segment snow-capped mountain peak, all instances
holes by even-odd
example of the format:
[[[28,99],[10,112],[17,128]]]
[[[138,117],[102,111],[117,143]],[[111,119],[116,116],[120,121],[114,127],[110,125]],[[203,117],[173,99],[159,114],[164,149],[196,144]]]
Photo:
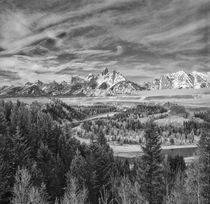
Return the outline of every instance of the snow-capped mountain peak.
[[[38,86],[42,86],[44,83],[42,81],[38,80],[33,83]]]
[[[98,84],[98,88],[99,87],[103,84],[105,84],[109,87],[111,87],[116,84],[123,81],[126,81],[126,79],[123,75],[118,72],[117,73],[114,69],[114,71],[110,71],[106,68],[102,73],[98,75],[97,80],[96,80]]]
[[[70,78],[70,82],[63,81],[60,83],[54,81],[50,83],[46,83],[39,81],[32,83],[28,82],[23,86],[19,87],[15,87],[11,86],[6,89],[0,89],[0,95],[5,96],[96,96],[107,95],[126,94],[134,92],[142,89],[143,88],[134,83],[127,80],[123,75],[118,72],[114,71],[110,71],[106,68],[103,72],[97,75],[89,74],[86,78],[75,75]]]
[[[210,75],[209,73],[205,73],[194,71],[191,73],[187,73],[183,71],[178,71],[178,72],[166,74],[159,77],[161,78],[157,79],[154,79],[154,80],[151,85],[151,89],[175,89],[190,88],[194,88],[196,89],[210,86]]]
[[[109,73],[109,72],[108,68],[105,68],[104,71],[102,71],[101,75],[105,75]]]
[[[173,89],[192,88],[197,89],[206,87],[210,87],[210,72],[204,73],[195,71],[188,73],[181,71],[173,73],[169,73],[161,76],[157,78],[152,82],[147,82],[142,85],[141,86],[133,82],[129,81],[120,73],[116,71],[110,71],[106,68],[99,75],[90,74],[86,77],[74,76],[71,77],[69,82],[64,81],[60,83],[54,81],[50,83],[45,83],[39,80],[33,83],[29,82],[22,86],[8,86],[0,88],[0,96],[8,97],[26,96],[30,96],[34,97],[39,96],[95,96],[116,95],[120,94],[124,95],[128,94],[132,94],[142,90],[161,89]]]
[[[89,75],[85,78],[89,81],[95,78],[95,75],[91,73],[89,74],[87,74]]]

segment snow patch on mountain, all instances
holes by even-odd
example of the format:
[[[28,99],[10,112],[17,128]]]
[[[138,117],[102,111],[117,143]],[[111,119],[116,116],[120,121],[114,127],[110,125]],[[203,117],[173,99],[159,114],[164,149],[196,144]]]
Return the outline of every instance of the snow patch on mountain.
[[[54,81],[50,83],[44,83],[40,81],[37,81],[33,83],[29,82],[25,84],[25,85],[21,87],[17,87],[11,86],[0,90],[0,95],[5,96],[64,96],[104,96],[109,95],[126,94],[130,94],[137,91],[143,88],[134,83],[127,80],[123,75],[118,72],[114,71],[109,71],[106,67],[99,75],[90,74],[86,77],[76,76],[77,75],[72,76],[69,82],[64,81],[60,83]]]
[[[150,89],[175,89],[192,88],[197,89],[206,87],[210,87],[210,76],[209,72],[205,73],[194,71],[191,73],[187,73],[183,71],[178,71],[178,72],[166,74],[159,77],[161,78],[157,79],[153,79],[155,80],[150,84]]]
[[[210,87],[210,72],[204,73],[195,71],[188,73],[181,71],[173,73],[169,73],[161,76],[155,79],[151,82],[146,82],[141,85],[137,84],[126,79],[121,73],[114,71],[109,71],[106,67],[101,73],[96,75],[90,73],[87,77],[83,77],[75,75],[71,77],[69,81],[64,81],[60,83],[54,81],[50,83],[45,83],[41,81],[36,81],[33,83],[29,82],[22,86],[5,86],[0,88],[0,96],[7,97],[19,97],[28,96],[32,97],[43,96],[105,96],[109,95],[113,96],[118,95],[125,95],[138,94],[138,92],[143,90],[172,89],[179,89],[192,88],[197,89],[201,88]]]

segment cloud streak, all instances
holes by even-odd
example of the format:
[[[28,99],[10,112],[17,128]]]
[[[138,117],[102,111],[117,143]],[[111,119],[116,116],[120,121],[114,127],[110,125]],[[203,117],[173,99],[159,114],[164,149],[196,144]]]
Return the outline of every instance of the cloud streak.
[[[27,79],[32,81],[41,78],[47,81],[47,73],[50,79],[68,79],[71,74],[81,74],[85,75],[89,72],[96,72],[107,66],[111,68],[119,71],[138,82],[150,79],[163,73],[177,71],[181,69],[188,71],[196,69],[198,71],[208,71],[210,68],[209,55],[210,57],[210,44],[209,40],[210,30],[210,5],[209,0],[146,0],[91,0],[87,1],[81,0],[76,1],[56,0],[51,1],[47,0],[38,1],[14,0],[14,5],[8,7],[7,12],[0,10],[0,70],[6,70],[17,73],[18,77],[11,77],[11,83],[18,83],[25,82]],[[0,72],[1,78],[9,78]],[[5,6],[0,3],[0,7]]]

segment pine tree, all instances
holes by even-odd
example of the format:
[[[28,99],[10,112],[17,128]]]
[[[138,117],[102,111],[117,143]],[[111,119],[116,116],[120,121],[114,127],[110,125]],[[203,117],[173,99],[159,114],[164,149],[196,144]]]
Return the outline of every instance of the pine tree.
[[[72,161],[70,170],[72,175],[72,176],[76,178],[80,184],[81,185],[85,184],[85,182],[87,178],[87,174],[86,170],[87,172],[86,166],[87,168],[87,163],[85,159],[86,158],[83,158],[79,150],[78,151],[77,149],[76,154],[73,160]]]
[[[96,193],[96,197],[99,197],[100,195],[100,191],[105,187],[106,189],[104,190],[109,190],[111,187],[111,178],[113,167],[114,158],[113,157],[113,152],[111,148],[110,148],[108,144],[102,146],[98,144],[96,144],[91,147],[92,153],[92,154],[94,161],[92,164],[95,167],[96,177],[94,189]]]
[[[13,189],[13,196],[11,202],[13,204],[47,204],[46,197],[45,199],[44,187],[39,188],[32,186],[31,181],[31,176],[27,169],[23,168],[22,169],[18,168],[15,178],[15,183]]]
[[[50,195],[53,199],[53,201],[56,197],[60,197],[62,196],[64,192],[65,182],[65,175],[66,173],[64,169],[64,166],[58,154],[56,158],[54,158],[53,164],[54,162],[54,166],[51,171],[51,179],[49,180],[50,182],[48,188],[49,193],[50,191]]]
[[[30,121],[31,123],[30,117],[29,110],[23,103],[19,102],[17,102],[17,103],[12,110],[11,117],[11,129],[12,133],[15,133],[17,126],[19,127],[20,131],[20,133],[21,131],[23,136],[27,136],[29,134],[30,126]]]
[[[13,107],[13,103],[10,101],[6,102],[5,102],[3,106],[4,108],[4,114],[7,122],[11,121],[10,120],[11,114]]]
[[[59,137],[58,146],[59,144],[58,149],[59,155],[64,165],[65,169],[65,174],[68,171],[72,161],[75,155],[75,153],[79,147],[80,143],[76,139],[72,137],[68,137],[67,135],[62,135]]]
[[[45,186],[43,183],[42,186],[39,188],[32,186],[28,194],[29,199],[29,203],[32,204],[45,204],[49,203],[47,201],[47,196],[45,188]]]
[[[138,175],[138,179],[140,187],[140,191],[149,204],[162,204],[164,191],[163,189],[164,185],[163,176],[163,169],[162,165],[161,146],[160,137],[157,133],[157,130],[155,125],[152,123],[148,123],[146,127],[145,134],[145,145],[142,145],[143,155],[141,159],[141,163],[139,164]]]
[[[79,151],[78,149],[77,152],[72,162],[71,166],[70,171],[73,177],[77,179],[79,184],[80,188],[85,185],[88,190],[88,200],[92,203],[96,203],[92,201],[95,200],[96,195],[95,188],[94,190],[96,179],[95,162],[95,158],[93,158],[93,155],[89,152],[90,155],[87,155],[87,158],[84,158]]]
[[[6,124],[6,119],[3,113],[1,111],[0,114],[0,136],[2,134],[6,134],[7,127]]]
[[[164,159],[163,164],[164,172],[163,170],[164,174],[164,178],[165,192],[165,200],[167,204],[167,201],[169,198],[170,182],[171,179],[169,178],[171,177],[170,164],[168,159],[168,155],[166,155]]]
[[[10,191],[10,181],[9,183],[10,176],[10,172],[8,171],[9,169],[6,162],[1,160],[0,158],[0,201],[1,199],[4,195]]]
[[[102,146],[107,144],[107,141],[102,129],[100,129],[98,135],[97,139],[97,143],[101,145]]]
[[[133,195],[133,186],[129,179],[125,177],[121,179],[121,182],[119,187],[118,188],[118,195],[120,199],[122,204],[129,204],[133,203],[132,200],[134,196]]]
[[[13,189],[13,193],[12,204],[29,204],[29,199],[28,195],[30,191],[31,186],[30,181],[31,177],[27,170],[25,169],[20,169],[20,167],[17,171],[15,178],[15,183]]]
[[[37,166],[41,171],[40,177],[45,182],[47,190],[51,199],[55,199],[60,192],[61,189],[61,191],[63,190],[62,188],[58,190],[58,188],[61,186],[57,186],[57,184],[60,185],[59,179],[58,177],[60,173],[58,168],[59,164],[59,157],[58,160],[57,160],[49,149],[47,145],[41,144],[41,146],[37,154]]]
[[[26,166],[28,163],[30,156],[30,150],[28,146],[26,138],[23,136],[21,132],[19,127],[17,125],[16,130],[16,131],[12,138],[13,147],[14,159],[15,162],[17,166]]]
[[[200,172],[199,163],[197,159],[195,159],[188,167],[186,171],[185,186],[186,191],[187,199],[190,204],[200,204]]]
[[[85,184],[88,190],[88,198],[90,203],[97,204],[100,196],[100,192],[105,185],[106,189],[106,190],[110,189],[111,178],[112,172],[113,157],[113,153],[111,149],[108,145],[101,146],[101,145],[95,143],[95,144],[90,145],[89,150],[86,154],[84,158],[78,150],[77,153],[71,164],[71,170],[72,176],[76,178],[77,179],[79,184],[81,185]]]
[[[63,198],[61,201],[61,204],[71,204],[69,203],[76,204],[85,204],[86,199],[87,195],[87,191],[84,187],[80,188],[82,187],[79,188],[77,180],[71,176],[71,175],[70,171],[67,175],[67,184]]]
[[[201,203],[204,204],[210,203],[210,164],[210,134],[207,129],[204,131],[203,131],[199,144],[199,151],[200,155],[199,159],[200,173],[200,182],[201,190],[200,188],[201,196]]]
[[[11,186],[13,185],[13,182],[16,171],[17,166],[16,164],[15,157],[13,149],[14,149],[14,146],[10,135],[6,135],[2,138],[1,139],[3,140],[1,145],[0,146],[0,198],[5,196],[6,195],[10,194],[11,190]]]
[[[4,137],[3,142],[0,147],[0,164],[1,162],[0,171],[0,181],[1,179],[0,185],[0,189],[1,193],[0,194],[3,196],[7,194],[9,195],[11,192],[11,186],[13,185],[14,181],[15,174],[18,166],[22,167],[23,166],[27,166],[29,163],[29,156],[30,158],[29,149],[25,139],[22,135],[18,127],[16,128],[16,132],[15,134],[11,136],[7,133]]]
[[[167,202],[167,204],[186,204],[187,202],[185,189],[184,182],[184,173],[180,171],[179,171],[176,176],[176,178],[171,192],[169,198]]]

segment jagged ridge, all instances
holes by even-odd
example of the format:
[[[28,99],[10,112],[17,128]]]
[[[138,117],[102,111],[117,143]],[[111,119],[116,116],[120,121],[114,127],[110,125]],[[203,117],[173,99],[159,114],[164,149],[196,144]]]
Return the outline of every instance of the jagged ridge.
[[[72,76],[69,82],[64,81],[60,83],[54,81],[50,83],[44,83],[40,81],[37,81],[33,83],[28,82],[23,86],[5,86],[0,88],[0,96],[5,97],[23,97],[54,96],[96,96],[119,95],[117,94],[125,95],[138,93],[138,92],[143,90],[164,89],[175,89],[192,88],[197,89],[201,88],[210,87],[210,72],[205,73],[194,71],[191,73],[187,73],[183,71],[163,75],[155,79],[151,82],[147,82],[142,85],[139,85],[126,79],[123,75],[118,72],[114,71],[110,71],[106,68],[103,72],[97,75],[89,74],[86,78],[78,76]]]
[[[37,81],[33,83],[28,82],[23,86],[16,87],[14,86],[5,86],[0,89],[0,96],[9,97],[19,97],[24,96],[24,97],[28,96],[32,97],[43,96],[103,96],[108,95],[127,94],[131,94],[137,91],[144,89],[145,88],[132,82],[127,80],[123,75],[118,72],[114,71],[110,71],[106,68],[103,72],[97,75],[90,74],[85,78],[78,76],[72,76],[70,82],[64,82],[58,83],[54,81],[50,83],[44,83],[40,81]]]
[[[162,75],[160,78],[156,79],[151,83],[150,83],[146,85],[150,88],[148,89],[175,89],[192,88],[197,89],[201,88],[210,87],[210,72],[205,73],[194,71],[191,73],[187,73],[183,71],[179,71],[179,72]]]

